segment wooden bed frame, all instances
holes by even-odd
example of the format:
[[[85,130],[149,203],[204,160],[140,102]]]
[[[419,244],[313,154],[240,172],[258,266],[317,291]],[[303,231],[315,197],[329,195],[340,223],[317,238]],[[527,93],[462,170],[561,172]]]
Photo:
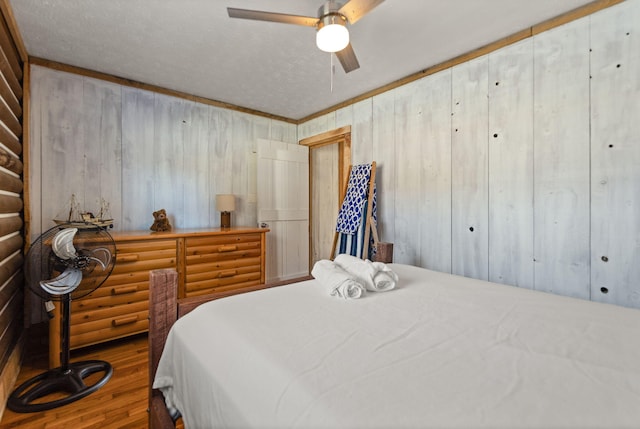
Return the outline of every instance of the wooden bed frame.
[[[177,319],[187,314],[202,303],[234,295],[288,284],[311,279],[311,276],[303,277],[280,282],[256,285],[230,291],[220,292],[188,298],[178,298],[178,275],[174,269],[150,270],[149,297],[149,392],[148,396],[149,404],[149,429],[170,429],[175,428],[175,417],[170,414],[165,404],[163,395],[160,391],[152,388],[153,382],[169,331]]]

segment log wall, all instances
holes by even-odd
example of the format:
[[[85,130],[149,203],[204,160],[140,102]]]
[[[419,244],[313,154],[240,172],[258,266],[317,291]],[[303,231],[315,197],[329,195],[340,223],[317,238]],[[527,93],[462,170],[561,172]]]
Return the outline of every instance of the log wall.
[[[24,67],[23,60],[12,35],[9,24],[13,19],[4,12],[8,9],[3,7],[0,16],[0,416],[4,410],[4,405],[20,369],[21,352],[22,348],[19,343],[24,331],[24,278],[22,270],[24,241],[23,224],[23,142],[25,138],[23,131],[24,106],[23,101],[23,85],[29,78],[23,74]]]

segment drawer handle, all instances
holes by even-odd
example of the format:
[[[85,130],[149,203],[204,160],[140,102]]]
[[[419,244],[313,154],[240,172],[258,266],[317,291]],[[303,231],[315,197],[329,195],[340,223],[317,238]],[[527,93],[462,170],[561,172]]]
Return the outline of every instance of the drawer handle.
[[[112,326],[116,327],[137,322],[138,318],[137,314],[132,316],[127,316],[115,319],[112,319]]]
[[[119,262],[134,262],[139,260],[139,255],[135,254],[128,254],[126,255],[117,255],[116,259],[118,263]]]
[[[119,295],[137,292],[137,286],[134,285],[130,286],[115,287],[111,289],[111,294],[114,295]]]
[[[219,252],[227,252],[236,251],[237,249],[237,245],[229,245],[225,246],[220,246],[218,249]]]
[[[233,276],[237,275],[237,270],[226,270],[228,271],[223,271],[219,273],[218,277],[221,278],[233,277]]]

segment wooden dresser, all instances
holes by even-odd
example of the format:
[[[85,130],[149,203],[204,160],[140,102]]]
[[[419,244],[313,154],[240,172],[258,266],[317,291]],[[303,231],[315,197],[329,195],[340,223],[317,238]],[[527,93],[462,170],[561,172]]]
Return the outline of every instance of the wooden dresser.
[[[131,231],[111,233],[116,244],[116,263],[111,275],[101,286],[88,296],[72,302],[71,309],[70,348],[75,349],[148,331],[148,290],[150,269],[175,268],[178,273],[180,297],[194,296],[217,291],[227,291],[242,287],[265,283],[265,235],[268,229],[235,227],[200,230],[175,230],[171,232]],[[49,331],[49,358],[51,367],[60,366],[60,325],[59,302],[56,307]]]

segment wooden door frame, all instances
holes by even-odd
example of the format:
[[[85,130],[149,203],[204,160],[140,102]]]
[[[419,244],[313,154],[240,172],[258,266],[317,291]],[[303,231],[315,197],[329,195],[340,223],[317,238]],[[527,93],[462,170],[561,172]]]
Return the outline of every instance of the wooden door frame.
[[[351,163],[351,125],[342,127],[300,140],[299,144],[309,147],[309,247],[309,268],[312,269],[311,262],[313,257],[312,250],[312,241],[311,230],[313,223],[313,216],[311,192],[313,185],[313,169],[311,159],[313,150],[327,145],[338,144],[338,200],[340,205],[344,199],[345,190],[350,171]]]

